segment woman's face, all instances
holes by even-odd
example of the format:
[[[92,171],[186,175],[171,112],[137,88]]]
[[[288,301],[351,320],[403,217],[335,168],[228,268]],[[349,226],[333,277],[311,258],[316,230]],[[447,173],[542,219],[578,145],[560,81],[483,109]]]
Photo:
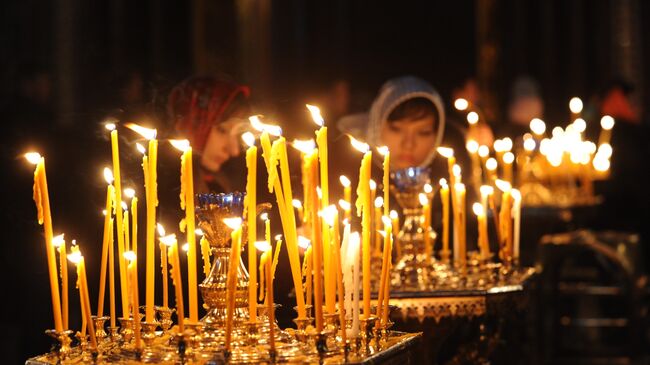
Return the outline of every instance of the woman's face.
[[[433,116],[428,116],[421,119],[413,120],[403,119],[384,123],[381,132],[381,142],[388,147],[391,154],[391,169],[402,169],[422,165],[434,147],[436,136],[434,130],[435,120]]]
[[[239,136],[235,131],[238,129],[234,127],[242,121],[236,117],[212,127],[209,133],[201,158],[201,165],[210,172],[217,172],[226,161],[232,157],[238,156],[240,152]]]

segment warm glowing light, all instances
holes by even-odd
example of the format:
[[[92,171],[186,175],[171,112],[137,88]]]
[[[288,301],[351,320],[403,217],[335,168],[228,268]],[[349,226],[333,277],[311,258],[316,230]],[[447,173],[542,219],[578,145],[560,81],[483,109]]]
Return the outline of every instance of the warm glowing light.
[[[185,139],[181,140],[169,140],[170,144],[177,149],[183,152],[187,151],[191,147],[190,144],[189,140]]]
[[[335,205],[329,205],[319,212],[319,214],[325,221],[328,225],[332,227],[336,223],[334,220],[335,216],[337,212],[337,209]]]
[[[595,158],[593,161],[593,165],[596,170],[600,172],[604,172],[608,170],[610,166],[610,162],[608,159],[604,158]]]
[[[385,216],[382,216],[382,221],[385,227],[387,226],[391,226],[392,224],[391,218],[387,216],[383,215]]]
[[[372,179],[370,179],[369,182],[369,188],[372,190],[376,190],[377,186],[376,182]]]
[[[530,124],[530,128],[533,133],[537,135],[541,135],[545,133],[546,129],[546,125],[544,121],[538,118],[535,118],[531,120]]]
[[[111,169],[107,167],[105,167],[103,171],[104,178],[105,180],[108,184],[112,184],[114,180],[114,177]]]
[[[132,251],[127,251],[123,253],[123,257],[127,260],[131,262],[135,261],[137,257],[136,253]]]
[[[184,252],[188,252],[189,250],[189,243],[186,242],[186,243],[181,246],[181,248]]]
[[[135,190],[132,188],[125,188],[123,192],[124,192],[124,195],[128,198],[133,198],[135,195]]]
[[[457,183],[456,182],[455,187],[456,192],[462,192],[466,190],[464,189],[466,189],[464,184],[462,183]]]
[[[489,147],[485,145],[480,145],[478,149],[478,153],[481,158],[484,158],[488,156],[489,154]]]
[[[515,201],[520,202],[522,198],[520,191],[517,189],[511,189],[511,195]]]
[[[26,158],[28,162],[35,165],[38,164],[42,157],[41,156],[38,152],[27,152],[29,153],[25,153],[24,157]]]
[[[485,165],[488,170],[493,171],[497,169],[497,160],[491,157],[486,161]]]
[[[525,150],[529,152],[535,151],[534,150],[536,146],[536,143],[534,139],[530,138],[525,140],[524,141],[523,145]]]
[[[506,151],[511,151],[513,146],[513,142],[511,138],[507,137],[506,136],[503,140],[502,138],[502,146],[505,152]]]
[[[241,137],[245,144],[249,147],[251,147],[255,145],[255,136],[250,132],[244,132]]]
[[[72,251],[71,253],[67,255],[68,260],[75,264],[77,264],[82,260],[83,256],[79,250],[75,250],[77,251]]]
[[[398,212],[395,210],[391,210],[389,214],[390,218],[393,219],[397,219],[398,217]]]
[[[299,209],[301,209],[303,207],[301,201],[297,199],[293,199],[292,202],[293,207]]]
[[[201,236],[205,235],[204,234],[203,230],[199,228],[196,228],[195,230],[195,234]]]
[[[480,203],[476,202],[472,204],[472,209],[475,215],[480,216],[485,214],[485,211],[483,205]]]
[[[292,142],[292,146],[296,149],[303,153],[307,154],[312,152],[316,147],[316,142],[312,139],[308,139],[310,140],[295,140]]]
[[[515,158],[513,153],[511,152],[507,152],[503,155],[503,159],[504,163],[508,164],[512,164]]]
[[[164,236],[160,238],[160,242],[168,246],[171,246],[175,244],[176,242],[176,235],[174,234],[169,234],[171,235]]]
[[[466,148],[468,152],[472,154],[477,153],[479,149],[479,145],[477,141],[469,139],[466,143]]]
[[[152,129],[144,127],[141,126],[133,123],[129,123],[125,124],[125,126],[130,129],[141,135],[144,139],[150,140],[155,139],[157,133],[156,129]]]
[[[317,197],[320,199],[322,199],[322,188],[321,190],[320,186],[318,186],[316,187]]]
[[[574,114],[577,114],[581,112],[583,108],[583,104],[582,100],[578,97],[574,97],[570,99],[569,103],[569,107],[570,111]]]
[[[124,211],[128,211],[128,207],[126,203],[123,201],[121,201],[121,206]]]
[[[277,241],[282,240],[283,236],[282,234],[276,234],[274,237],[275,240]]]
[[[115,124],[111,122],[107,122],[105,125],[105,128],[110,131],[112,131],[116,129],[116,125]]]
[[[139,143],[136,143],[136,148],[140,153],[144,155],[146,152],[146,150],[144,146]]]
[[[309,247],[311,244],[311,240],[303,236],[299,235],[298,238],[298,244],[301,248],[305,249]]]
[[[479,119],[479,117],[477,113],[473,111],[467,114],[467,122],[471,125],[473,125],[477,123]]]
[[[437,150],[438,153],[442,156],[446,158],[450,158],[454,156],[454,152],[452,148],[446,147],[438,147]]]
[[[279,136],[283,133],[281,127],[264,123],[258,118],[260,117],[256,115],[251,117],[250,115],[249,120],[252,126],[257,130],[261,132],[266,132],[274,136]]]
[[[576,118],[578,119],[574,120],[573,125],[574,130],[580,133],[583,133],[586,129],[586,122],[585,120],[581,118]]]
[[[382,147],[377,147],[377,149],[378,153],[382,156],[386,156],[388,154],[389,150],[387,146],[380,146]]]
[[[351,181],[344,175],[340,175],[339,180],[343,187],[349,187],[351,185]]]
[[[505,192],[511,190],[512,187],[510,183],[506,181],[498,179],[495,180],[495,184],[501,191]]]
[[[606,115],[602,117],[600,121],[601,128],[605,130],[609,130],[613,128],[615,124],[615,119],[608,115]]]
[[[242,219],[239,217],[235,217],[231,218],[227,218],[223,219],[223,222],[230,228],[234,230],[240,227],[242,223]]]
[[[480,188],[480,193],[483,195],[487,196],[493,194],[494,190],[492,186],[486,185],[482,185]]]
[[[266,221],[270,218],[269,217],[268,213],[264,212],[260,214],[260,218],[262,221]]]
[[[608,158],[611,157],[613,151],[611,145],[607,143],[602,143],[598,148],[598,154],[604,156]]]
[[[307,104],[306,105],[306,106],[309,110],[311,114],[313,120],[318,126],[322,127],[324,124],[324,120],[322,116],[319,108],[313,105]]]
[[[427,194],[431,194],[433,192],[433,188],[430,183],[426,183],[423,188],[424,192]]]
[[[495,151],[496,152],[503,152],[505,151],[505,147],[503,141],[500,139],[494,140],[493,147]]]
[[[344,210],[344,211],[348,211],[351,209],[351,205],[350,202],[346,201],[347,200],[340,199],[338,202],[340,208]]]
[[[454,101],[454,106],[457,110],[462,111],[466,110],[469,106],[469,102],[465,99],[463,98],[459,98]]]
[[[159,236],[164,237],[166,233],[165,229],[162,224],[158,223],[157,224],[157,229]]]
[[[102,215],[105,216],[107,215],[107,213],[106,209],[103,209],[102,211]]]
[[[357,150],[363,153],[366,153],[370,148],[368,144],[357,140],[354,137],[350,136],[349,135],[351,145]]]
[[[382,207],[384,203],[383,197],[376,197],[375,201],[374,202],[375,207],[378,208]]]
[[[54,236],[52,239],[52,245],[55,247],[59,247],[65,243],[64,234],[59,234],[61,235]]]
[[[424,205],[428,205],[428,199],[426,195],[427,194],[421,193],[420,192],[418,196],[420,204],[424,206]]]
[[[446,179],[442,178],[439,180],[439,184],[443,187],[448,187],[448,185]]]
[[[453,168],[452,166],[452,171],[453,175],[457,178],[461,176],[461,169],[459,165],[458,164],[454,164]]]
[[[266,252],[272,249],[271,245],[266,241],[256,241],[254,244],[256,249],[262,252]]]

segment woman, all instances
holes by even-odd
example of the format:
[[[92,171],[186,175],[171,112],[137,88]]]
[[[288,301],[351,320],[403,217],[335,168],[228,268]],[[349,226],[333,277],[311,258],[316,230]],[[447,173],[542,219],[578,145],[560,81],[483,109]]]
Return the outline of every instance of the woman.
[[[197,156],[197,164],[199,168],[195,170],[195,189],[197,193],[230,191],[242,188],[241,174],[229,173],[229,168],[232,163],[232,158],[239,156],[242,148],[240,141],[241,135],[248,123],[247,118],[250,113],[250,107],[248,103],[250,92],[248,87],[236,83],[225,78],[210,76],[194,76],[183,81],[172,89],[168,101],[168,112],[176,130],[189,140]]]

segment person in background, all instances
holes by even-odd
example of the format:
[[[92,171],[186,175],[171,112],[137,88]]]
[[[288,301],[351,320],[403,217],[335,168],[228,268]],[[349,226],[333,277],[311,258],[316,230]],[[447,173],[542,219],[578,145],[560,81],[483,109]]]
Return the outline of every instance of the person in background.
[[[195,171],[195,193],[218,192],[225,192],[244,189],[245,174],[231,172],[244,169],[243,161],[235,161],[235,157],[240,156],[242,150],[241,135],[246,129],[249,123],[247,118],[250,114],[250,106],[248,102],[250,91],[248,87],[239,84],[225,77],[207,76],[193,76],[183,81],[174,87],[169,95],[167,109],[175,130],[190,141],[196,156]]]
[[[513,83],[511,91],[511,96],[507,108],[507,123],[499,125],[495,127],[495,134],[497,138],[509,137],[514,140],[520,139],[526,133],[530,132],[530,121],[535,118],[539,118],[543,119],[544,107],[538,84],[535,80],[527,76],[519,76]]]

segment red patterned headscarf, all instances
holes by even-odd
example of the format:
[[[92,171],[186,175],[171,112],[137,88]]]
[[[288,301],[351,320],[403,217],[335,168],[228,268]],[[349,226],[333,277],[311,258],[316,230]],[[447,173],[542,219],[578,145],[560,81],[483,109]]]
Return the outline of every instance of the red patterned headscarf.
[[[168,98],[168,111],[174,123],[176,131],[180,132],[187,136],[193,148],[198,151],[202,151],[204,147],[211,128],[225,121],[227,116],[225,114],[234,100],[241,95],[246,98],[251,94],[248,87],[229,81],[210,76],[197,76],[188,78],[173,88]]]

